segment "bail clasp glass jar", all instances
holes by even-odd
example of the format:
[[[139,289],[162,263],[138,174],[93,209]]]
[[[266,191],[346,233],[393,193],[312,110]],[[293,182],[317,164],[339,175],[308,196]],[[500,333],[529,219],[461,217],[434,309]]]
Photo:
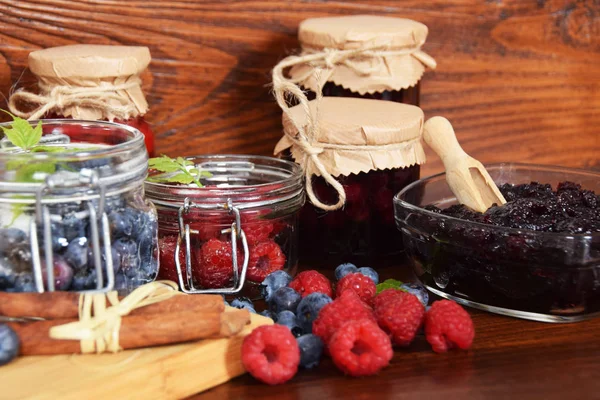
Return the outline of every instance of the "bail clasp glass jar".
[[[136,129],[115,123],[64,119],[66,120],[41,120],[43,137],[37,150],[26,152],[3,139],[0,151],[0,290],[12,292],[54,291],[103,292],[115,290],[125,294],[140,285],[154,280],[158,272],[158,251],[156,210],[144,197],[143,182],[147,173],[147,156],[143,135]],[[12,123],[4,123],[0,127],[10,127]]]
[[[259,284],[271,272],[283,269],[292,274],[297,267],[298,249],[298,213],[304,202],[303,178],[299,166],[294,163],[269,157],[242,155],[204,155],[184,158],[190,164],[189,168],[204,172],[199,181],[202,186],[164,183],[152,181],[160,172],[151,170],[146,185],[147,196],[154,202],[158,212],[161,255],[161,278],[177,281],[185,293],[209,293],[232,294],[241,292],[246,283]]]

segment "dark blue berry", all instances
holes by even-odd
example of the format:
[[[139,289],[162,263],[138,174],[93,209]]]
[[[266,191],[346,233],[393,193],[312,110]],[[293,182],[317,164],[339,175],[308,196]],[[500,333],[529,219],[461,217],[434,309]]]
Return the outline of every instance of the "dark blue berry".
[[[71,265],[73,269],[78,270],[88,267],[88,241],[86,237],[80,237],[70,242],[64,255],[65,260]]]
[[[4,254],[10,250],[15,246],[21,243],[25,242],[27,236],[26,233],[19,229],[15,228],[0,228],[0,254]]]
[[[273,295],[277,289],[288,286],[292,279],[290,275],[286,272],[282,270],[278,270],[268,275],[263,281],[260,287],[261,293],[263,297],[267,302],[271,301]]]
[[[12,289],[14,286],[16,278],[17,278],[13,270],[13,268],[9,261],[5,258],[0,258],[0,290]]]
[[[16,358],[19,352],[20,344],[19,338],[12,328],[5,324],[0,324],[0,366],[7,364],[15,358]]]
[[[138,253],[138,247],[136,243],[129,239],[122,238],[115,241],[112,246],[117,254],[117,259],[119,260],[120,270],[129,277],[135,276],[140,266],[140,259]]]
[[[79,217],[78,217],[77,213],[72,213],[63,217],[62,224],[64,231],[64,236],[68,242],[76,238],[86,236],[87,221]]]
[[[157,233],[158,226],[154,223],[148,223],[139,233],[136,240],[139,245],[139,250],[140,256],[142,263],[149,263],[154,256],[158,245]]]
[[[60,252],[68,246],[69,242],[65,236],[65,232],[64,227],[61,222],[51,222],[52,247],[55,252]],[[40,243],[43,239],[43,231],[40,226],[38,235]]]
[[[372,279],[376,286],[379,282],[379,276],[377,272],[373,269],[369,267],[360,267],[362,268],[358,268],[357,272],[362,274]]]
[[[356,273],[358,269],[354,264],[350,263],[346,263],[339,265],[335,270],[335,279],[339,281],[340,280],[346,275],[352,273]]]
[[[231,301],[231,307],[234,307],[240,309],[246,309],[253,313],[256,313],[255,308],[252,302],[249,298],[245,297],[238,297]]]
[[[303,331],[299,324],[295,314],[292,311],[286,310],[278,313],[277,316],[277,324],[282,325],[287,327],[295,337],[300,337],[303,333]]]
[[[32,274],[28,273],[22,273],[17,276],[15,280],[13,288],[6,291],[17,292],[35,292],[37,291]]]
[[[277,315],[273,312],[269,310],[264,310],[259,314],[261,315],[268,318],[272,319],[275,322],[277,322]]]
[[[158,259],[154,257],[151,257],[145,260],[142,260],[141,265],[141,271],[144,275],[145,279],[148,281],[153,281],[157,277],[159,266]]]
[[[423,305],[427,306],[429,299],[428,292],[424,286],[419,284],[413,283],[405,283],[400,286],[400,290],[401,289],[416,296]]]
[[[312,324],[317,317],[320,311],[324,306],[332,301],[330,297],[322,293],[316,292],[308,295],[301,300],[297,308],[297,317],[301,327],[307,333],[312,332]]]
[[[115,275],[115,277],[114,290],[118,291],[120,294],[124,294],[128,292],[130,287],[128,280],[128,279],[125,275],[120,272]]]
[[[297,338],[297,342],[300,350],[300,366],[306,369],[310,369],[316,367],[319,363],[323,353],[324,345],[320,338],[312,334],[307,334],[301,336]]]
[[[133,231],[135,222],[128,208],[118,211],[112,210],[108,215],[111,233],[113,238],[131,237]]]
[[[55,256],[53,260],[53,266],[54,282],[55,290],[61,291],[69,289],[72,282],[73,274],[73,269],[62,256]],[[45,260],[42,260],[42,270],[44,281],[47,285],[47,277],[46,273]]]
[[[78,291],[91,290],[97,288],[97,277],[96,270],[93,268],[86,269],[77,271],[73,277],[71,285],[71,290]]]
[[[301,300],[301,295],[293,289],[289,287],[282,287],[277,289],[272,296],[270,303],[270,307],[273,312],[279,313],[282,311],[287,310],[295,312],[298,305]]]

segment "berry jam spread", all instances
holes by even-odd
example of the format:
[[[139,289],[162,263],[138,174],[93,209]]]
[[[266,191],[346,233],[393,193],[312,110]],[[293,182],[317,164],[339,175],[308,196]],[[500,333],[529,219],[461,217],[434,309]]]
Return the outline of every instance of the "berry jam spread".
[[[484,213],[479,213],[472,210],[463,205],[455,205],[443,210],[433,206],[426,206],[428,210],[461,219],[499,226],[545,232],[561,232],[573,234],[590,234],[594,232],[600,232],[600,196],[589,190],[583,190],[580,185],[572,182],[565,181],[560,183],[554,192],[551,185],[534,182],[520,185],[505,184],[499,187],[507,202],[504,206],[493,206]]]
[[[570,182],[561,182],[554,191],[549,184],[534,183],[516,185],[506,184],[499,187],[508,202],[502,206],[493,206],[484,213],[475,212],[461,205],[454,205],[443,210],[431,205],[424,208],[442,215],[451,216],[459,219],[437,218],[427,213],[408,213],[405,222],[410,229],[405,231],[404,244],[418,278],[431,289],[471,302],[498,307],[513,316],[515,311],[534,313],[538,315],[563,317],[569,319],[600,312],[600,233],[600,197],[591,191],[582,189],[580,185]]]

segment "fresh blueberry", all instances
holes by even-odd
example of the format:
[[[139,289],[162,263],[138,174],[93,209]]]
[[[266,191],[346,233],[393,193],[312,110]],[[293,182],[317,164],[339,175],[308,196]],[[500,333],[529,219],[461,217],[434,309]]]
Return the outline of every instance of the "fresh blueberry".
[[[135,222],[132,216],[128,211],[127,207],[126,209],[118,211],[112,210],[108,215],[111,233],[113,238],[131,237],[133,231]]]
[[[12,328],[5,324],[0,324],[0,366],[7,364],[17,357],[19,352],[20,344],[19,338]]]
[[[76,270],[79,270],[88,266],[88,241],[86,237],[80,237],[70,242],[64,255],[65,260]]]
[[[277,322],[277,315],[271,311],[269,310],[265,310],[260,313],[260,315],[271,319],[275,322]]]
[[[135,237],[139,239],[141,236],[144,229],[148,228],[152,231],[157,228],[157,222],[152,213],[148,213],[137,209],[132,208],[128,208],[129,213],[134,222],[134,228],[132,234]]]
[[[51,222],[52,247],[55,252],[59,252],[68,246],[69,243],[65,236],[65,232],[63,224],[59,222]],[[39,239],[43,238],[43,234],[40,228]]]
[[[300,366],[306,369],[310,369],[316,367],[319,363],[323,353],[324,345],[320,338],[312,334],[306,334],[297,338],[297,342],[300,350]]]
[[[285,326],[289,328],[291,332],[295,337],[300,337],[303,333],[303,331],[299,324],[296,316],[293,312],[288,310],[284,310],[277,314],[277,324]]]
[[[55,256],[53,260],[53,269],[55,290],[61,291],[66,290],[69,288],[72,282],[73,274],[73,269],[62,256]],[[47,285],[45,262],[46,261],[42,260],[42,270],[44,281]]]
[[[276,290],[282,287],[286,287],[292,280],[291,276],[286,272],[282,270],[278,270],[268,275],[263,281],[260,287],[261,293],[264,299],[268,302],[270,302],[272,297]]]
[[[135,276],[140,266],[140,259],[138,253],[138,247],[136,243],[129,239],[122,238],[115,241],[112,246],[117,254],[117,259],[119,260],[120,270],[124,272],[129,277]]]
[[[154,259],[155,252],[158,246],[157,231],[158,228],[155,221],[152,223],[148,223],[139,233],[137,237],[137,241],[139,244],[139,248],[140,256],[142,263],[146,263],[150,262],[153,257]]]
[[[149,259],[142,260],[141,265],[141,271],[144,275],[147,281],[152,281],[156,279],[158,273],[159,267],[158,259],[154,257],[147,258]]]
[[[127,292],[129,288],[129,284],[128,279],[126,276],[119,272],[119,273],[115,275],[115,277],[114,290],[118,291],[121,295]]]
[[[344,263],[340,265],[335,269],[335,279],[339,281],[340,280],[346,275],[351,273],[355,273],[359,270],[358,269],[354,264],[350,263]]]
[[[37,291],[32,274],[28,273],[22,273],[17,276],[15,280],[13,288],[6,291],[17,292],[35,292]]]
[[[253,313],[256,313],[254,306],[252,302],[249,298],[245,297],[238,297],[231,301],[231,307],[234,307],[240,309],[246,309]]]
[[[76,272],[73,278],[71,286],[71,290],[78,291],[82,291],[87,290],[96,289],[97,281],[97,276],[96,271],[93,267],[88,269],[80,270]]]
[[[308,295],[301,300],[297,308],[297,312],[298,320],[305,333],[312,333],[312,324],[317,317],[320,311],[324,306],[333,301],[330,297],[322,293],[316,292]]]
[[[429,300],[429,296],[426,288],[422,285],[414,283],[405,283],[400,286],[400,289],[404,290],[409,293],[415,295],[424,306],[427,306]]]
[[[18,273],[31,271],[32,259],[31,248],[28,243],[19,243],[7,252],[6,258],[12,266],[13,270]]]
[[[298,305],[301,300],[301,295],[293,289],[289,287],[282,287],[277,289],[272,296],[270,304],[271,310],[279,314],[282,311],[287,310],[295,312]]]
[[[86,236],[86,230],[87,222],[78,216],[77,213],[72,213],[63,217],[62,223],[64,231],[64,236],[68,242],[76,238]]]
[[[0,228],[0,253],[4,254],[15,246],[26,241],[26,233],[19,229],[15,228]]]
[[[11,289],[14,287],[16,276],[14,273],[12,266],[6,258],[0,258],[0,290],[4,290]]]
[[[362,268],[358,268],[357,272],[370,278],[371,278],[376,285],[379,283],[379,276],[377,272],[373,269],[369,267],[360,267]]]

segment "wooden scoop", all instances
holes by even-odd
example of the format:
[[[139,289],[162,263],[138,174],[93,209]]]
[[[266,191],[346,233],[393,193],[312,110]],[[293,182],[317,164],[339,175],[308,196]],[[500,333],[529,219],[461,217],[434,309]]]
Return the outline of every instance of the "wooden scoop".
[[[459,145],[452,126],[448,120],[442,117],[437,116],[429,119],[424,126],[424,140],[438,155],[443,162],[446,172],[447,182],[459,202],[479,212],[484,212],[495,203],[501,205],[507,202],[492,179],[481,163],[467,154]]]

